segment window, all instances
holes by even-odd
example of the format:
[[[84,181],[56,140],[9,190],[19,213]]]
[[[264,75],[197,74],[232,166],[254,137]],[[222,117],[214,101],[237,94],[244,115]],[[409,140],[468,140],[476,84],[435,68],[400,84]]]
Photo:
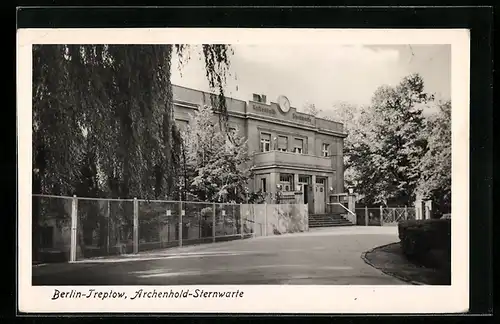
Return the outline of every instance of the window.
[[[262,133],[261,132],[260,145],[260,151],[262,152],[266,152],[270,151],[270,146],[271,136],[270,134]]]
[[[294,143],[294,153],[303,154],[303,139],[301,139],[295,138]]]
[[[263,193],[267,192],[266,187],[267,189],[266,184],[266,178],[261,178],[261,190]]]
[[[280,183],[279,183],[283,189],[283,191],[290,191],[292,187],[292,183],[293,175],[291,174],[280,174]]]
[[[291,179],[292,175],[288,174],[280,174],[280,182],[285,182],[290,183],[291,181]]]
[[[316,178],[316,184],[323,184],[323,186],[326,182],[326,178],[318,178],[320,177]]]
[[[322,146],[322,156],[324,157],[328,157],[329,155],[329,144],[323,143]]]
[[[284,152],[286,152],[288,147],[288,137],[284,136],[278,136],[278,150]]]
[[[310,180],[309,176],[305,175],[299,175],[299,183],[308,184],[309,184],[309,180]]]

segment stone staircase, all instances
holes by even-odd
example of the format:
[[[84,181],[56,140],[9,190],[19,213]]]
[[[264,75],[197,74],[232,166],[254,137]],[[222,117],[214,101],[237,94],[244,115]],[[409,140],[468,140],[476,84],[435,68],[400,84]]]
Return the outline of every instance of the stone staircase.
[[[309,228],[329,227],[344,226],[354,226],[351,222],[340,213],[333,214],[309,214]]]

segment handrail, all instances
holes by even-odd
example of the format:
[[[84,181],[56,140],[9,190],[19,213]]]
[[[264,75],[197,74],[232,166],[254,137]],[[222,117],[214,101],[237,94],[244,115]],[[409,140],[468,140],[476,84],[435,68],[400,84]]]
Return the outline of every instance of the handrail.
[[[340,205],[342,207],[354,216],[358,216],[356,214],[342,204],[340,203],[327,203],[327,205]]]

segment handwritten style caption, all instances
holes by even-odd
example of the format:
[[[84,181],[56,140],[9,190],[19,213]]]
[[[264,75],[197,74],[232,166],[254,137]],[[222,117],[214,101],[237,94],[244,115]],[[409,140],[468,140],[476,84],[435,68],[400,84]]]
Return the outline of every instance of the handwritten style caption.
[[[109,299],[128,299],[132,300],[141,299],[153,299],[172,298],[176,299],[195,298],[243,298],[245,292],[238,290],[231,290],[221,291],[197,289],[175,290],[172,289],[163,291],[139,289],[132,294],[128,294],[127,292],[110,290],[104,291],[100,291],[92,288],[85,291],[80,291],[72,289],[68,291],[61,291],[55,288],[51,300],[70,299],[98,299],[102,300]]]

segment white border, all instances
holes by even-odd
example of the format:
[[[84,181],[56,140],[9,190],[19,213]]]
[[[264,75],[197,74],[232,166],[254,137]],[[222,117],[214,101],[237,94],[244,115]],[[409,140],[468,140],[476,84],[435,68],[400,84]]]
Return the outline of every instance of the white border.
[[[312,313],[446,313],[467,311],[469,306],[469,132],[469,32],[465,30],[428,29],[424,30],[388,30],[267,29],[32,29],[22,29],[17,32],[18,138],[18,171],[19,195],[18,204],[19,216],[18,239],[19,311],[26,312],[179,312]],[[452,196],[453,219],[452,224],[452,285],[447,287],[415,286],[218,286],[219,289],[244,289],[246,297],[238,299],[153,299],[113,301],[113,299],[81,301],[68,299],[50,300],[54,287],[32,287],[31,282],[31,133],[32,126],[31,109],[32,99],[31,76],[32,59],[31,44],[89,43],[130,44],[149,43],[153,44],[172,43],[196,44],[205,43],[254,44],[273,44],[278,43],[309,45],[322,44],[451,44],[452,56]],[[139,288],[132,286],[104,287],[102,290],[119,290],[131,293]],[[178,290],[188,287],[178,286]],[[151,289],[164,287],[146,287]]]

